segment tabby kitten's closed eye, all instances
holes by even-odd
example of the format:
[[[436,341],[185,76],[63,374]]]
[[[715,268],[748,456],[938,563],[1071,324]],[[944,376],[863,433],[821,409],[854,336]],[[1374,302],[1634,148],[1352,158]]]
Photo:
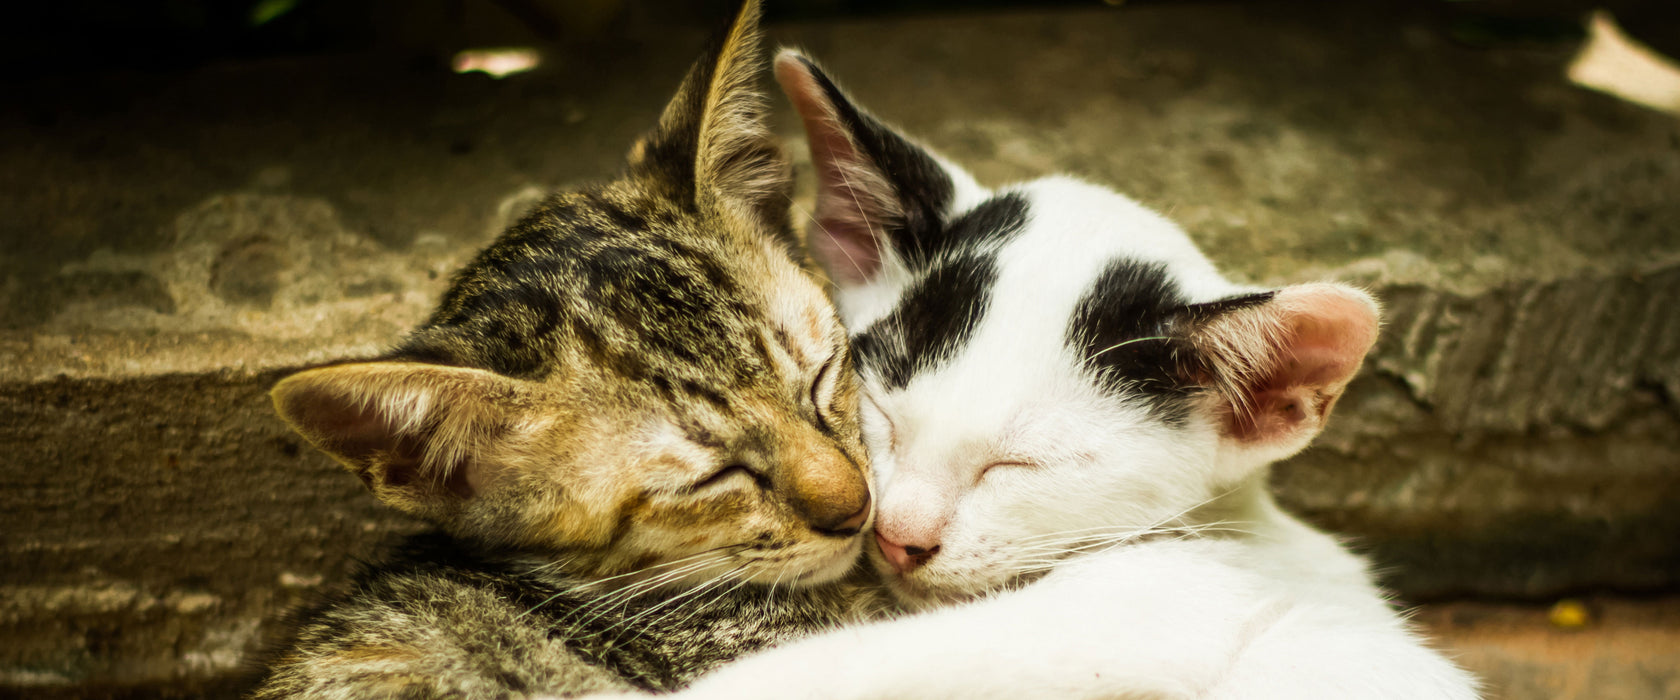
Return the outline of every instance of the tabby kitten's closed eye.
[[[857,425],[858,397],[846,336],[818,279],[803,262],[787,219],[788,167],[763,123],[757,2],[745,3],[723,41],[693,68],[651,134],[634,146],[625,175],[610,183],[550,196],[460,271],[432,317],[384,358],[305,370],[284,380],[272,392],[278,411],[305,439],[349,468],[382,502],[436,524],[441,532],[415,539],[302,619],[297,641],[279,657],[257,697],[516,697],[616,688],[666,689],[737,654],[861,615],[872,606],[870,595],[841,578],[855,568],[870,507],[869,475]]]

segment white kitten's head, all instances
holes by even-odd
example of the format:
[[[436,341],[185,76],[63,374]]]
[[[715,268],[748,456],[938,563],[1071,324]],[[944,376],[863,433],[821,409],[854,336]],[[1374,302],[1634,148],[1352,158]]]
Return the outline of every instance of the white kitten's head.
[[[1228,283],[1175,224],[1105,188],[1057,176],[994,191],[860,111],[812,62],[786,51],[777,60],[776,75],[804,120],[820,185],[811,244],[839,286],[838,299],[867,388],[865,427],[880,486],[875,561],[901,599],[913,605],[965,598],[1023,580],[1073,553],[1114,545],[1141,531],[1180,524],[1182,516],[1308,444],[1376,337],[1377,307],[1366,293],[1323,283],[1263,291]]]

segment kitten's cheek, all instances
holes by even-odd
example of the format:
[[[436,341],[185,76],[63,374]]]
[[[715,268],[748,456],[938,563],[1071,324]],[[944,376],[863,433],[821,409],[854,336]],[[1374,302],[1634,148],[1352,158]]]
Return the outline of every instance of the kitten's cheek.
[[[872,451],[870,468],[872,473],[876,491],[873,507],[878,506],[880,491],[888,483],[893,472],[894,463],[890,453],[879,453]]]

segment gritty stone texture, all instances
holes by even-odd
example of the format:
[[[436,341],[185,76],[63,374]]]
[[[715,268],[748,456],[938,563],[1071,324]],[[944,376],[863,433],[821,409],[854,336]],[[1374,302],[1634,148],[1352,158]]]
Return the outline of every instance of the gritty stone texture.
[[[820,59],[866,105],[995,185],[1060,170],[1110,184],[1179,220],[1231,276],[1263,285],[1335,277],[1371,285],[1389,309],[1383,339],[1318,446],[1277,469],[1276,483],[1287,505],[1370,550],[1393,587],[1412,600],[1483,596],[1544,600],[1576,590],[1673,591],[1680,579],[1680,196],[1680,121],[1565,84],[1566,45],[1479,50],[1455,46],[1420,4],[1188,4],[842,21],[772,29]],[[385,537],[417,526],[379,508],[354,479],[300,444],[273,415],[264,392],[288,368],[380,352],[426,314],[451,271],[547,189],[611,174],[699,50],[698,34],[651,30],[611,50],[557,55],[547,71],[497,82],[366,59],[295,60],[213,67],[183,75],[118,74],[14,86],[0,123],[0,377],[0,431],[8,452],[0,493],[0,696],[69,697],[229,694],[284,607],[333,579]],[[1598,631],[1542,645],[1499,612],[1441,617],[1506,697],[1671,697],[1677,675],[1673,655],[1619,655],[1634,640],[1674,638],[1675,618],[1609,603]],[[1621,695],[1556,694],[1609,679],[1646,678]],[[793,119],[778,122],[797,160],[804,157]]]
[[[58,689],[85,694],[84,682],[114,687],[167,688],[242,676],[278,613],[345,569],[390,533],[415,532],[417,525],[377,505],[342,469],[313,453],[267,410],[266,389],[278,375],[219,372],[128,380],[59,380],[0,386],[0,437],[9,452],[3,484],[6,501],[0,520],[6,564],[0,570],[0,687],[32,697]]]

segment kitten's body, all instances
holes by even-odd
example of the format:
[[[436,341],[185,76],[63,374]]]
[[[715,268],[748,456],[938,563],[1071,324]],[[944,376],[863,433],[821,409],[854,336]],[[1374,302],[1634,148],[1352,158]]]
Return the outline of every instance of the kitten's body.
[[[624,599],[594,581],[566,575],[537,558],[489,554],[437,533],[413,537],[390,556],[356,574],[344,591],[299,614],[296,640],[256,698],[343,698],[412,697],[418,686],[437,697],[516,698],[532,693],[568,696],[611,690],[671,690],[736,657],[872,615],[882,600],[872,586],[847,582],[810,587],[719,586],[691,597],[659,590]]]
[[[881,485],[872,558],[901,603],[928,612],[799,642],[726,667],[689,689],[694,697],[775,698],[1475,698],[1474,681],[1423,643],[1386,602],[1358,557],[1277,507],[1266,487],[1266,466],[1301,449],[1320,429],[1377,335],[1377,306],[1364,292],[1331,283],[1262,290],[1227,282],[1175,225],[1110,190],[1058,176],[992,192],[856,108],[812,63],[784,53],[776,72],[804,120],[820,184],[812,243],[840,284],[839,298],[867,387],[866,436]]]
[[[305,370],[282,381],[273,392],[277,409],[301,435],[355,473],[382,502],[437,525],[440,532],[411,542],[396,558],[369,567],[345,590],[303,618],[297,640],[277,658],[257,698],[517,698],[618,688],[667,689],[730,656],[866,615],[875,607],[869,590],[841,579],[855,567],[870,509],[867,463],[857,423],[857,392],[844,330],[791,234],[786,217],[787,166],[762,120],[756,2],[748,1],[723,41],[692,70],[652,133],[633,148],[628,169],[619,180],[548,198],[458,273],[435,314],[387,357]]]

